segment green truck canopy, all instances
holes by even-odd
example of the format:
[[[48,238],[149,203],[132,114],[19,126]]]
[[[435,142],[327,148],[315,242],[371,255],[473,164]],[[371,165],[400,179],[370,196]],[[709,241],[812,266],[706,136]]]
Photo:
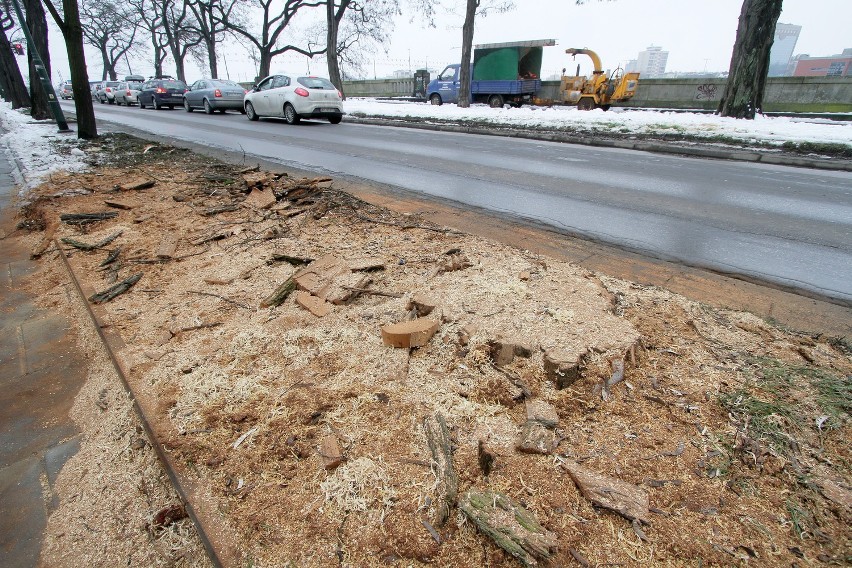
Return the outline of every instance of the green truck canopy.
[[[532,40],[528,41],[477,45],[474,50],[473,67],[473,80],[478,81],[532,79],[540,79],[543,47],[555,45],[555,40]]]

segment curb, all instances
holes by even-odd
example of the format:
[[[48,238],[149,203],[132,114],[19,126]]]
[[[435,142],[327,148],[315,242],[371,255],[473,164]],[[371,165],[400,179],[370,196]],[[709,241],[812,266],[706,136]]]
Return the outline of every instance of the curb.
[[[769,154],[756,151],[717,148],[681,146],[654,142],[597,139],[560,132],[529,131],[503,127],[488,128],[455,124],[422,123],[384,118],[356,117],[347,114],[344,121],[359,124],[364,124],[481,135],[496,136],[585,145],[595,147],[613,148],[683,156],[740,161],[835,171],[852,171],[852,159],[838,162]]]

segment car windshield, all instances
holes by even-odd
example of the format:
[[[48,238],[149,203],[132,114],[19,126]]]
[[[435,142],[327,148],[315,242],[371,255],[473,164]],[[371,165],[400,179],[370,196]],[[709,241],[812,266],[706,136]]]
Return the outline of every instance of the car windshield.
[[[162,81],[162,87],[168,89],[186,89],[186,85],[180,81]]]
[[[141,89],[142,82],[130,82],[128,83],[127,84],[127,88],[130,89],[134,89],[138,90]]]
[[[109,87],[116,87],[120,84],[117,82],[106,82],[106,86]]]
[[[240,85],[233,81],[227,80],[215,80],[210,82],[215,86],[237,87],[242,88]]]
[[[310,89],[337,89],[329,80],[323,78],[315,77],[299,77],[297,80],[300,84]]]

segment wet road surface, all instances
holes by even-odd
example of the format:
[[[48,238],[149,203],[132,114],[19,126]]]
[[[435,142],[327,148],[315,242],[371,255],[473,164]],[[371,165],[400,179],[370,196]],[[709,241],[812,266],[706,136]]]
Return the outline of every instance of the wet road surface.
[[[276,120],[253,122],[238,114],[217,115],[96,105],[97,118],[130,131],[137,129],[161,136],[203,144],[246,156],[248,164],[253,156],[293,167],[407,190],[542,224],[562,233],[577,235],[653,256],[813,293],[852,304],[852,173],[661,155],[625,150],[412,129],[346,124],[335,126],[320,121],[291,126]]]

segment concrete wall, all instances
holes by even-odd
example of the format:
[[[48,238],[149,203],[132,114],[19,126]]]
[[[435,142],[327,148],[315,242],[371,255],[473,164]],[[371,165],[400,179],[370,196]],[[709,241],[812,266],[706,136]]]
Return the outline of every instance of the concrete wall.
[[[778,77],[768,78],[764,112],[852,112],[852,77],[831,78],[821,77]],[[726,82],[726,79],[640,79],[637,95],[630,101],[618,106],[661,108],[716,110]],[[411,96],[414,90],[414,79],[388,79],[380,80],[346,81],[344,85],[347,96],[365,96],[378,97]],[[559,100],[559,81],[545,81],[538,96],[543,99]]]

